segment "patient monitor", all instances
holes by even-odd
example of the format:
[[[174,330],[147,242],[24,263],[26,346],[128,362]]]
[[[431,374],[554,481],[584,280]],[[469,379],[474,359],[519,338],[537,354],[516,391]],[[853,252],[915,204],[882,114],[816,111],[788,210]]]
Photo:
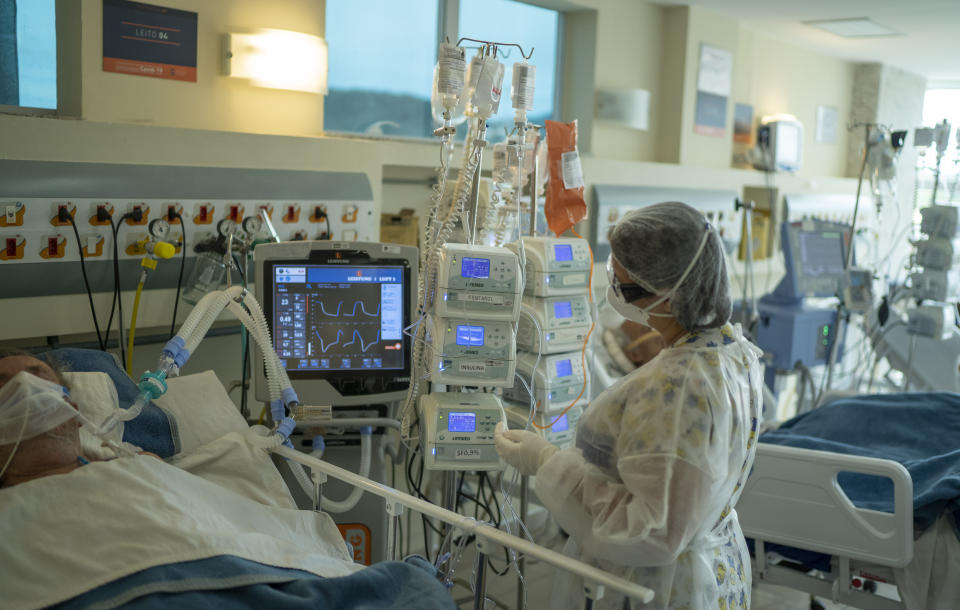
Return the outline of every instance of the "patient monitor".
[[[303,404],[341,406],[363,405],[400,399],[406,394],[410,375],[410,338],[405,333],[416,305],[417,249],[413,247],[370,242],[300,241],[260,244],[254,251],[257,297],[264,310],[276,350]],[[269,392],[263,368],[259,365],[254,376],[257,400],[269,400]],[[260,362],[259,349],[253,362]]]

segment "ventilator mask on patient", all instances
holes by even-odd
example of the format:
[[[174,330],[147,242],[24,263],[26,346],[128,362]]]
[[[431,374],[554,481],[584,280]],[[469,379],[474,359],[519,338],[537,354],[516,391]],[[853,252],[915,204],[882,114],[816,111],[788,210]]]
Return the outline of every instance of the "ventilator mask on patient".
[[[0,389],[0,446],[19,443],[43,434],[72,419],[79,416],[78,411],[67,401],[68,391],[62,385],[43,379],[25,371],[20,371]],[[11,462],[16,451],[15,447],[0,470],[1,477]]]
[[[607,294],[607,298],[612,308],[627,319],[648,326],[651,317],[658,317],[671,318],[671,314],[653,312],[652,310],[668,299],[672,298],[694,267],[705,247],[710,232],[709,225],[704,232],[697,250],[684,271],[674,286],[648,306],[642,307],[630,304],[635,300],[656,294],[635,283],[622,283],[617,279],[613,266],[614,256],[612,252],[607,262],[607,271],[610,284]]]

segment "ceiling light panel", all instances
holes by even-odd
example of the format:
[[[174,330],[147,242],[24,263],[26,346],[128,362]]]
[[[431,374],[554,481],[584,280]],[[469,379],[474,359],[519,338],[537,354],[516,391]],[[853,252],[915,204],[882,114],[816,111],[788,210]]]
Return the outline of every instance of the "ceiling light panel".
[[[824,20],[805,21],[804,24],[847,38],[876,37],[901,35],[901,33],[873,21],[868,18],[850,18],[848,19]]]

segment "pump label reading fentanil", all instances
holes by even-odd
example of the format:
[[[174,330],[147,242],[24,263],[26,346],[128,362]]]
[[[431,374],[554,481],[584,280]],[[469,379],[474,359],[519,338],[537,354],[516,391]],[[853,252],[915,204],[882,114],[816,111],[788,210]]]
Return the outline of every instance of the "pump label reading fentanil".
[[[469,293],[461,295],[461,301],[499,305],[503,304],[505,301],[504,296]]]
[[[455,455],[456,459],[463,459],[470,460],[481,459],[482,455],[480,448],[457,448]]]

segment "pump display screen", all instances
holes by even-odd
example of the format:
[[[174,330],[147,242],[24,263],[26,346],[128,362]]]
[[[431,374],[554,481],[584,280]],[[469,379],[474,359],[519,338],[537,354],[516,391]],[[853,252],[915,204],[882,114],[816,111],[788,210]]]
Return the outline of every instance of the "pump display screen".
[[[558,319],[563,319],[572,317],[572,307],[571,302],[567,301],[563,301],[559,302],[554,302],[554,317]]]
[[[567,377],[572,375],[572,367],[571,360],[565,359],[556,362],[555,369],[556,367],[556,373],[558,377]]]
[[[799,237],[801,272],[805,276],[838,275],[844,272],[843,234],[838,231],[801,231],[798,236]]]
[[[573,257],[572,256],[572,246],[568,244],[555,244],[554,247],[554,257],[556,261],[571,261]]]
[[[567,414],[563,414],[553,425],[551,428],[553,432],[563,432],[569,430],[569,425],[567,417]]]
[[[490,259],[464,257],[461,262],[461,276],[469,278],[480,278],[484,279],[489,278],[490,268]]]
[[[456,325],[456,344],[462,346],[484,346],[484,326]]]
[[[472,412],[450,412],[448,415],[447,430],[450,432],[456,432],[471,433],[476,431],[476,414]]]
[[[404,368],[403,334],[404,316],[404,268],[400,266],[362,266],[307,264],[272,267],[273,291],[272,332],[277,353],[288,371],[305,371],[395,370]]]

